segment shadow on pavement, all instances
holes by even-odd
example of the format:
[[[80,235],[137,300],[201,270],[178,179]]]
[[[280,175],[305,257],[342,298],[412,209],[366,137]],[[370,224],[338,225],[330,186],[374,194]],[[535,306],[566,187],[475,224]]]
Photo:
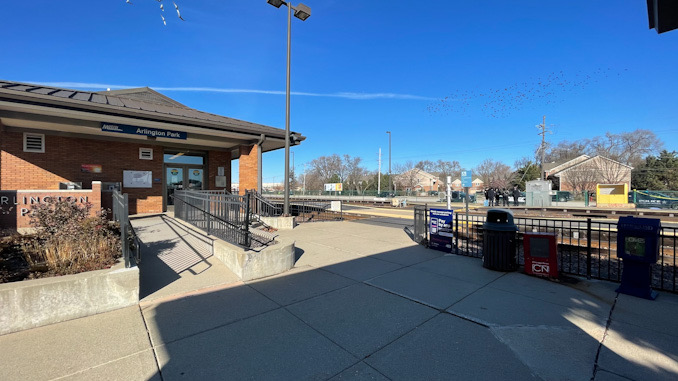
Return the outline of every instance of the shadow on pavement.
[[[283,274],[254,281],[213,287],[183,296],[142,303],[141,307],[164,380],[187,379],[335,379],[367,377],[373,379],[573,379],[614,379],[620,376],[632,379],[675,379],[678,375],[678,348],[672,344],[678,335],[674,327],[662,333],[637,326],[637,300],[616,296],[614,284],[603,282],[583,282],[573,287],[515,273],[495,272],[482,268],[480,259],[448,255],[414,245],[377,251],[355,237],[384,239],[383,246],[388,246],[388,234],[367,230],[356,223],[335,240],[329,232],[334,229],[327,223],[322,227],[310,228],[322,238],[303,237],[298,231],[297,267]],[[610,315],[613,306],[630,309],[622,314],[623,308]],[[615,313],[628,317],[615,320]],[[674,295],[661,294],[672,301]]]

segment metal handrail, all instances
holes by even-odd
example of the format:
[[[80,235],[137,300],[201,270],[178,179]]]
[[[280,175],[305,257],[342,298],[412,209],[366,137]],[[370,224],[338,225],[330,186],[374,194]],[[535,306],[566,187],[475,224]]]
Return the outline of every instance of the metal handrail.
[[[138,265],[140,262],[140,246],[139,242],[129,218],[129,201],[128,194],[122,194],[119,190],[114,190],[112,195],[113,217],[114,221],[118,222],[120,227],[122,252],[126,268],[129,268],[133,266],[131,258],[134,260],[134,265]]]
[[[208,234],[214,235],[229,242],[246,247],[250,247],[252,242],[252,235],[249,229],[250,224],[249,195],[241,196],[226,194],[220,191],[212,193],[201,191],[176,191],[172,196],[175,201],[175,217],[183,220],[199,228],[206,230]],[[182,202],[177,205],[177,200]],[[239,200],[244,197],[244,201]]]
[[[246,194],[253,196],[250,199],[253,204],[251,208],[252,212],[260,216],[274,217],[281,216],[283,209],[280,207],[276,206],[268,200],[255,190],[246,190]]]

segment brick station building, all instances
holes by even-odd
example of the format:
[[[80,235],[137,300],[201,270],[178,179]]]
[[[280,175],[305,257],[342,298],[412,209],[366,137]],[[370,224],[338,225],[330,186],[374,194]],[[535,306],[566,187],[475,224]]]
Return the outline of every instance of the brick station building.
[[[105,199],[105,192],[116,187],[129,194],[131,214],[164,212],[172,203],[171,194],[176,189],[196,189],[200,190],[231,189],[231,161],[239,158],[239,181],[241,194],[247,189],[261,189],[261,153],[284,148],[285,130],[204,112],[190,108],[149,88],[96,92],[73,90],[0,80],[0,191],[41,190],[57,190],[64,187],[91,189],[93,181],[101,181]],[[291,145],[298,144],[306,138],[292,131]]]

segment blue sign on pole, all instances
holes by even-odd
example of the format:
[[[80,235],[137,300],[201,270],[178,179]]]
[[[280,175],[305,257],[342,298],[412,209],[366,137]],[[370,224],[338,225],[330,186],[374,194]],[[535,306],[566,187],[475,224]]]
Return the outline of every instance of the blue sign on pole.
[[[154,128],[140,127],[120,124],[102,123],[101,126],[102,131],[149,136],[155,137],[179,139],[186,140],[187,138],[187,133],[180,131],[174,131]]]
[[[472,171],[470,170],[463,170],[465,171],[461,171],[461,177],[462,187],[466,188],[467,187],[472,187]]]
[[[452,240],[454,235],[453,224],[453,219],[454,211],[447,209],[430,209],[430,238],[429,247],[438,250],[450,253],[452,252]]]

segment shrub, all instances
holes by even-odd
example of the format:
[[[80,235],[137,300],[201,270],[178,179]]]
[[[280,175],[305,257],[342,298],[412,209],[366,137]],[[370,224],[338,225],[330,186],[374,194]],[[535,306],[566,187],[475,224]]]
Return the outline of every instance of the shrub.
[[[34,239],[23,244],[24,255],[31,266],[47,265],[48,269],[58,274],[69,274],[110,267],[121,255],[121,244],[117,225],[108,221],[106,211],[102,209],[94,217],[90,217],[91,204],[80,205],[74,202],[60,200],[53,198],[43,204],[35,205],[32,210],[30,225],[36,229],[36,235]]]

